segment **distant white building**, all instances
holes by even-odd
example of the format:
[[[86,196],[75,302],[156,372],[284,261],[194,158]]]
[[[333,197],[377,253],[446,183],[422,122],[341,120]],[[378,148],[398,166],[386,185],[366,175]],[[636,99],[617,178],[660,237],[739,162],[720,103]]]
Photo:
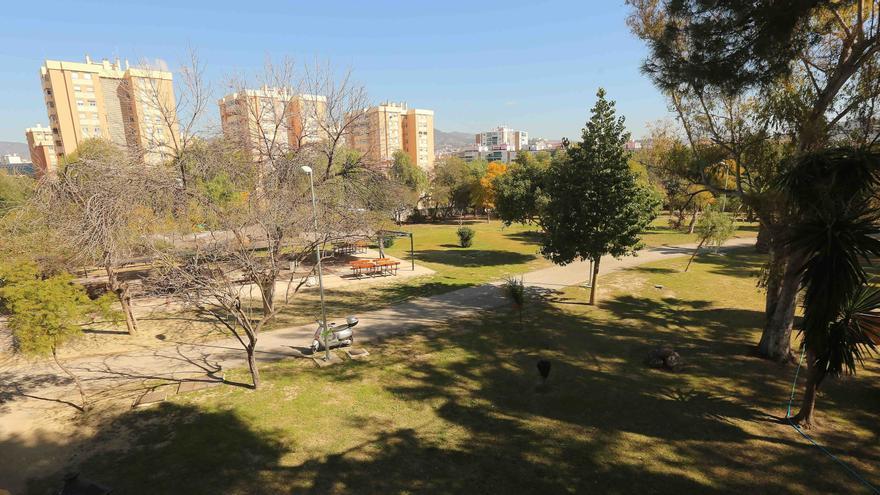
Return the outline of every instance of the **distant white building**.
[[[456,153],[457,156],[467,161],[484,160],[490,162],[500,162],[508,164],[515,160],[519,152],[511,145],[506,144],[491,146],[491,147],[476,144],[471,147],[467,148]]]
[[[527,148],[529,141],[527,132],[517,130],[504,126],[500,126],[492,130],[476,134],[474,143],[478,146],[484,146],[490,148],[505,145],[515,151]]]
[[[526,150],[533,152],[544,151],[552,151],[558,149],[562,147],[562,140],[549,140],[538,138],[530,140]]]
[[[18,154],[13,153],[11,154],[6,154],[0,157],[0,164],[8,166],[21,164],[25,163]]]

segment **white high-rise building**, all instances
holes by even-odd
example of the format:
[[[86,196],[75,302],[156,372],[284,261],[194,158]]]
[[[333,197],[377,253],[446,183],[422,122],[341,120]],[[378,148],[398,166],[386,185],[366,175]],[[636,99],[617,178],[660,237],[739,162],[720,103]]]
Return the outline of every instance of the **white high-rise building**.
[[[478,146],[484,146],[490,149],[496,146],[503,146],[505,145],[515,151],[519,151],[528,147],[528,132],[516,130],[505,126],[500,126],[492,130],[476,134],[474,143]]]

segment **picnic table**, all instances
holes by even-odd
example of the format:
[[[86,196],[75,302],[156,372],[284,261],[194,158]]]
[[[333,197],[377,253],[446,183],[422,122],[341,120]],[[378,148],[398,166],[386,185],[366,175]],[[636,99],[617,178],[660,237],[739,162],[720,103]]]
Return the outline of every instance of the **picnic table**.
[[[353,242],[343,242],[333,243],[332,247],[335,254],[358,254],[366,252],[368,244],[365,240],[358,240]]]
[[[356,276],[365,275],[396,275],[400,262],[389,258],[377,258],[375,259],[366,259],[350,261],[350,268]]]

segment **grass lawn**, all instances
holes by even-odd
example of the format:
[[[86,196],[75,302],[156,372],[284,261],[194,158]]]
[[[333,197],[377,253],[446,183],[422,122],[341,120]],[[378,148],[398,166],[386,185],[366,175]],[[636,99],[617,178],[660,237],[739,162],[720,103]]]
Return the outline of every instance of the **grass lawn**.
[[[416,263],[436,271],[433,275],[402,280],[398,283],[372,287],[368,290],[357,288],[328,289],[325,297],[336,314],[356,313],[383,307],[413,298],[439,294],[500,279],[507,275],[519,274],[551,265],[539,253],[538,234],[535,226],[517,224],[506,227],[500,222],[471,221],[464,223],[477,232],[470,248],[459,248],[457,233],[458,223],[403,225],[400,230],[413,232]],[[320,310],[318,294],[313,291],[297,295],[295,303],[282,310],[272,326],[279,327],[311,322]],[[404,266],[410,259],[408,238],[398,238],[392,247],[386,249],[386,253],[404,260]]]
[[[517,224],[506,227],[499,221],[486,222],[478,221],[464,224],[476,232],[472,247],[460,248],[457,233],[458,223],[405,225],[400,229],[414,234],[416,262],[438,272],[431,282],[456,286],[475,285],[498,279],[508,274],[521,273],[550,265],[539,253],[539,234],[536,226]],[[401,237],[386,251],[393,256],[409,260],[409,240]]]
[[[698,242],[697,236],[672,228],[669,224],[670,217],[666,214],[662,214],[650,224],[649,228],[643,233],[642,239],[647,247],[655,247],[665,245],[678,245]],[[757,223],[738,222],[735,227],[737,227],[734,237],[756,237],[758,229]]]
[[[371,359],[318,370],[303,359],[263,367],[264,388],[258,391],[229,386],[175,398],[158,408],[129,412],[104,425],[73,462],[51,478],[31,481],[32,492],[45,494],[65,469],[73,468],[124,493],[268,493],[859,493],[865,491],[829,459],[772,416],[782,415],[794,369],[763,361],[751,355],[761,321],[762,298],[754,283],[763,259],[746,249],[723,256],[702,255],[687,274],[680,272],[687,258],[663,261],[607,276],[596,308],[585,305],[585,289],[576,288],[529,300],[522,330],[513,311],[494,311],[437,327],[434,331],[398,337],[370,345]],[[874,358],[857,378],[828,381],[818,404],[821,426],[813,431],[817,439],[875,483],[880,482],[880,425],[875,418],[880,405],[880,367]],[[686,366],[676,374],[647,368],[641,362],[647,351],[659,345],[672,345],[681,353]],[[538,388],[535,364],[540,357],[553,361],[549,385]],[[238,371],[228,378],[246,381],[246,372]]]
[[[341,314],[356,313],[401,302],[416,297],[430,296],[500,279],[507,275],[519,274],[549,266],[550,262],[541,256],[538,226],[518,224],[505,227],[501,221],[469,221],[464,224],[477,231],[471,248],[459,248],[457,233],[458,223],[403,225],[400,229],[414,234],[415,262],[436,271],[435,275],[404,280],[397,284],[374,287],[368,291],[347,288],[327,290],[327,295],[334,312]],[[318,295],[312,292],[299,294],[295,303],[282,310],[272,327],[282,327],[312,322],[320,310]],[[697,236],[669,228],[667,215],[654,221],[642,237],[646,248],[668,245],[695,243]],[[391,255],[409,261],[409,238],[398,238],[392,247],[386,250]],[[735,236],[754,237],[757,232],[756,224],[739,223]]]

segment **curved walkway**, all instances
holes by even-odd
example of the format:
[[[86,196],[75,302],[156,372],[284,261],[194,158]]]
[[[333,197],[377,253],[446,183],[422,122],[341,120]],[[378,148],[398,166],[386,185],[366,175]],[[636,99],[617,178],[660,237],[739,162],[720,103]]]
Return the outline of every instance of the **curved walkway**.
[[[88,357],[66,363],[84,382],[89,393],[96,398],[118,398],[143,392],[144,385],[159,380],[190,382],[206,381],[228,369],[246,367],[244,351],[235,339],[229,338],[204,344],[175,343],[166,347],[99,357]],[[355,333],[357,343],[403,332],[462,317],[479,310],[492,309],[508,303],[500,288],[501,281],[429,297],[419,298],[359,315],[360,321]],[[31,406],[46,405],[76,398],[76,392],[64,374],[49,362],[0,369],[0,441],[11,432],[3,418],[14,408],[35,401]],[[314,324],[264,332],[259,339],[258,361],[268,361],[301,356],[299,351],[310,344],[315,328]],[[577,262],[564,266],[555,266],[527,273],[523,277],[526,286],[554,289],[580,284],[589,279],[589,263]],[[603,258],[600,268],[601,275],[642,264],[690,254],[695,245],[654,248],[640,252],[638,256],[616,259],[609,257]],[[727,243],[726,248],[753,245],[755,238],[736,238]]]

